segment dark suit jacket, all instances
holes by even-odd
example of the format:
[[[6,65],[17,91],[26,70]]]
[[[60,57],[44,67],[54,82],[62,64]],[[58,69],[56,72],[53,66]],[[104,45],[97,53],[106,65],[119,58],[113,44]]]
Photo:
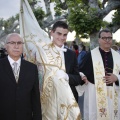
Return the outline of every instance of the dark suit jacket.
[[[39,88],[38,73],[36,65],[21,59],[21,64],[19,77],[18,84],[16,82],[14,75],[12,71],[12,67],[11,67],[7,57],[0,60],[0,120],[42,120],[41,113],[40,97]]]
[[[80,85],[82,80],[81,79],[80,74],[79,76],[78,65],[77,60],[75,52],[69,49],[67,49],[67,52],[64,52],[65,60],[66,73],[68,74],[69,78],[69,84],[71,88],[75,98],[78,103],[78,94],[76,90],[75,86]]]

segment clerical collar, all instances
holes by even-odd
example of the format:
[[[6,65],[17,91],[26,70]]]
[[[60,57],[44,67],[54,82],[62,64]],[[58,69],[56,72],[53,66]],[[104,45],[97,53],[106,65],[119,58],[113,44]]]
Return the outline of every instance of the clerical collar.
[[[100,52],[106,54],[104,53],[109,54],[111,53],[111,48],[109,51],[105,51],[103,50],[99,47]]]

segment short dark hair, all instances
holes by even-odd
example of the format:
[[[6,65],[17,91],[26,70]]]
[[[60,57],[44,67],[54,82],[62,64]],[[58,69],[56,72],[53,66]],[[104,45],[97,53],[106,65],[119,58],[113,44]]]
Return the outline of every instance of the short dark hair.
[[[112,36],[112,32],[108,29],[103,29],[99,32],[98,37],[101,38],[101,33],[104,32],[109,33],[107,32],[111,33]]]
[[[86,51],[86,49],[85,45],[81,44],[79,45],[81,46],[83,51]]]
[[[78,45],[73,45],[73,48],[76,50],[78,50]]]
[[[72,41],[72,44],[75,45],[76,45],[76,41]]]
[[[52,30],[53,31],[55,31],[57,27],[64,28],[64,29],[68,29],[68,26],[66,22],[62,21],[58,21],[53,25]]]

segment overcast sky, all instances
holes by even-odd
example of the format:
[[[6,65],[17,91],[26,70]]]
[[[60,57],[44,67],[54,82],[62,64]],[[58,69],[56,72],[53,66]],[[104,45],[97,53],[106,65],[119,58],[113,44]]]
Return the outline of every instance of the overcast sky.
[[[19,13],[20,4],[20,0],[0,0],[0,18],[8,19],[9,17],[14,16],[18,13]]]
[[[9,17],[14,16],[18,13],[19,13],[20,5],[20,0],[0,0],[0,18],[8,19]],[[120,35],[120,30],[118,31],[114,34],[114,39],[119,40],[120,40],[120,36],[118,39],[119,33]],[[110,22],[111,20],[111,14],[109,14],[106,18],[106,20]],[[44,6],[44,5],[45,4],[41,5]],[[71,39],[71,36],[70,37]]]

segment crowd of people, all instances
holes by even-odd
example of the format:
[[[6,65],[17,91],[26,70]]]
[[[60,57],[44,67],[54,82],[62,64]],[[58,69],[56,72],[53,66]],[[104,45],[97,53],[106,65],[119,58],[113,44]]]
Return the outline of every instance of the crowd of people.
[[[4,55],[2,50],[1,54],[2,58],[0,61],[0,109],[0,120],[64,120],[120,120],[119,100],[120,92],[119,94],[120,70],[120,56],[117,50],[112,50],[116,48],[112,44],[112,34],[110,30],[104,29],[99,32],[98,40],[99,46],[88,52],[85,48],[85,45],[81,44],[78,46],[74,41],[71,48],[68,47],[66,43],[67,35],[69,31],[68,26],[65,22],[61,21],[57,21],[53,26],[51,31],[51,35],[53,39],[51,44],[44,44],[43,48],[43,43],[39,44],[41,47],[40,51],[42,54],[41,58],[39,58],[40,64],[43,64],[45,69],[42,87],[42,93],[39,89],[38,70],[38,64],[36,65],[25,60],[20,57],[23,53],[23,38],[19,34],[15,33],[9,34],[6,38],[5,45],[5,49],[4,51],[8,53]],[[83,97],[78,97],[82,92],[84,93]],[[81,103],[82,105],[77,106]],[[82,116],[80,113],[81,110]]]

